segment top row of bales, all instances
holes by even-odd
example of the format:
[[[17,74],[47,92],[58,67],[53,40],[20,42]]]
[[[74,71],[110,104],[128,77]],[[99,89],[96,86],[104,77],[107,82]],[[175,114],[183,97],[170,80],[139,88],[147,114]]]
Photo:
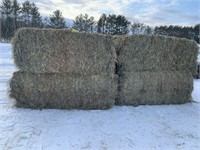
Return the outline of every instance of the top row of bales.
[[[17,66],[22,70],[26,71],[42,73],[46,72],[65,73],[97,74],[102,73],[114,73],[116,59],[122,71],[164,71],[162,70],[171,71],[188,71],[194,74],[196,70],[197,50],[198,49],[197,44],[193,41],[173,37],[137,35],[131,36],[113,36],[84,33],[76,33],[66,30],[44,29],[39,29],[25,28],[18,31],[13,40],[13,50],[14,60]]]
[[[19,30],[16,34],[12,42],[13,44],[13,54],[15,63],[19,69],[30,72],[39,73],[60,73],[83,74],[90,74],[113,73],[114,71],[114,63],[116,59],[116,53],[111,47],[111,36],[95,34],[81,33],[77,33],[62,29],[63,30],[49,29],[41,29],[25,28]]]
[[[196,71],[198,47],[195,41],[173,37],[159,36],[149,35],[151,36],[141,35],[135,35],[133,36],[129,36],[121,37],[119,36],[115,37],[116,43],[115,41],[115,45],[118,55],[118,62],[121,72],[126,72],[126,71],[130,72],[151,71],[171,71],[190,72],[194,75]],[[124,43],[122,44],[119,43]]]

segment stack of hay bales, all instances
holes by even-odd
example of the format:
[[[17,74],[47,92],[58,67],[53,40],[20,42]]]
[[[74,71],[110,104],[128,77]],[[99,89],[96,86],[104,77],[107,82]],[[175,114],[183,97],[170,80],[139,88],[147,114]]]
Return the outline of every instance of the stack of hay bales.
[[[73,32],[65,30],[24,28],[19,30],[16,34],[13,40],[13,54],[15,63],[20,70],[14,73],[10,83],[10,96],[16,99],[16,105],[21,107],[36,108],[52,108],[71,109],[75,108],[84,109],[105,109],[109,108],[115,104],[120,105],[160,104],[173,104],[184,103],[190,101],[191,93],[193,89],[193,76],[196,72],[196,64],[198,49],[197,44],[193,41],[171,37],[138,35],[130,36],[113,36],[83,33]]]
[[[71,109],[75,108],[86,109],[106,109],[114,105],[117,88],[117,82],[114,74],[115,68],[115,63],[116,55],[110,45],[111,37],[102,35],[82,33],[78,33],[65,30],[45,29],[31,29],[25,28],[19,30],[16,34],[13,40],[13,50],[14,62],[21,71],[15,72],[10,82],[10,96],[16,99],[16,105],[21,107],[36,108],[52,108]]]
[[[152,104],[173,104],[184,103],[190,101],[191,93],[193,89],[193,75],[196,69],[197,51],[198,50],[197,45],[194,41],[190,41],[185,39],[176,38],[172,37],[156,36],[134,35],[135,36],[115,37],[113,39],[114,43],[118,56],[118,73],[119,77],[118,82],[118,94],[116,100],[116,104],[121,105],[129,105]]]

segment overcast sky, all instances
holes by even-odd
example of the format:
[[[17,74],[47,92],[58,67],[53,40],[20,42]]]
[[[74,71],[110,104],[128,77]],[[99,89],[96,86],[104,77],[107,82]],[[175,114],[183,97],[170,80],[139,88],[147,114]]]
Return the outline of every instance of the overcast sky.
[[[35,3],[39,8],[40,13],[44,16],[49,16],[53,11],[57,9],[61,10],[65,18],[74,19],[78,15],[82,13],[85,14],[86,12],[90,16],[94,16],[97,21],[102,13],[111,14],[113,13],[118,15],[119,14],[126,16],[130,21],[142,22],[149,25],[153,26],[158,25],[180,25],[189,26],[194,25],[200,22],[200,0],[29,0]],[[25,0],[17,0],[21,3]]]

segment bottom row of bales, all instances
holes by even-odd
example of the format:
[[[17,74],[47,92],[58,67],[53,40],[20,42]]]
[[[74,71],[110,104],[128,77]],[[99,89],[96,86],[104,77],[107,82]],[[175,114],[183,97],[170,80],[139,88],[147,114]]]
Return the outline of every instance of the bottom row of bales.
[[[10,96],[16,100],[16,104],[18,107],[33,108],[47,108],[70,109],[107,109],[115,105],[134,105],[132,106],[150,104],[178,104],[188,102],[191,100],[191,93],[193,89],[193,79],[191,73],[183,72],[152,72],[148,71],[142,72],[125,72],[117,78],[117,77],[109,74],[93,75],[88,76],[84,75],[57,73],[32,73],[19,71],[14,73],[13,77],[10,82],[11,91],[10,92]]]
[[[119,81],[118,94],[116,100],[116,104],[121,105],[136,105],[134,106],[149,104],[147,105],[164,104],[178,104],[185,103],[191,101],[191,94],[193,90],[193,78],[191,73],[187,72],[175,72],[177,71],[169,72],[165,71],[159,72],[144,71],[142,72],[125,72],[119,76]]]
[[[107,109],[114,105],[115,101],[115,97],[117,89],[116,77],[107,74],[86,76],[83,75],[59,73],[58,74],[52,73],[39,73],[19,72],[15,72],[10,82],[11,91],[10,92],[10,97],[16,99],[16,106],[20,107],[31,108],[47,108],[70,109]]]

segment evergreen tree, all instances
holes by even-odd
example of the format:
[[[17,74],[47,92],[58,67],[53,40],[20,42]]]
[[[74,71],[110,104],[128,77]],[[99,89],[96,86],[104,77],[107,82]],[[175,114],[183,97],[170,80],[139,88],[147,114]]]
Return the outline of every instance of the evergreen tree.
[[[86,14],[84,15],[80,14],[80,15],[76,17],[74,23],[73,22],[73,26],[72,28],[81,32],[92,32],[90,33],[94,32],[94,26],[95,24],[94,17],[90,17]]]
[[[135,34],[139,34],[139,24],[134,22],[131,26],[131,31],[133,35]]]
[[[62,16],[62,12],[59,10],[57,10],[52,13],[54,14],[50,16],[49,23],[49,27],[52,28],[58,28],[56,29],[66,28],[66,23],[64,17]]]
[[[2,38],[6,39],[10,39],[10,38],[13,34],[13,27],[12,12],[12,4],[11,0],[3,0],[1,4],[1,33]]]
[[[106,21],[107,19],[106,24],[106,29],[107,33],[106,31],[107,34],[115,35],[116,32],[114,28],[116,25],[115,26],[116,22],[116,15],[114,14],[110,14],[110,16],[109,14],[107,18]]]
[[[31,3],[28,1],[24,1],[26,2],[22,3],[22,11],[21,9],[23,23],[22,26],[25,27],[30,27],[31,25]]]
[[[107,18],[106,14],[102,14],[100,18],[97,23],[97,32],[99,33],[106,34],[107,33],[106,26],[107,22]]]
[[[157,35],[158,35],[159,31],[159,27],[157,25],[154,29],[154,34]]]
[[[13,0],[12,5],[12,11],[13,17],[13,21],[14,25],[13,23],[14,29],[14,31],[16,31],[18,27],[18,22],[20,10],[20,8],[21,10],[20,5],[17,1],[18,0]]]
[[[0,5],[1,11],[0,10],[1,14],[0,19],[1,19],[0,28],[1,37],[6,40],[10,40],[16,30],[21,27],[43,27],[42,17],[41,17],[37,6],[33,3],[28,2],[30,1],[25,1],[22,5],[22,7],[20,7],[20,5],[17,0],[3,0]]]
[[[177,37],[181,38],[185,38],[194,40],[198,42],[199,42],[199,25],[193,26],[195,27],[191,27],[183,26],[185,27],[179,26],[175,26],[171,25],[169,26],[157,26],[156,25],[154,34],[159,35],[164,35]]]
[[[98,33],[107,34],[116,35],[120,35],[127,34],[129,31],[129,25],[130,23],[124,16],[120,15],[116,16],[115,14],[111,14],[107,16],[104,14],[103,14],[98,21],[97,25]]]
[[[198,43],[200,44],[200,24],[196,24],[198,25],[195,25],[193,29],[194,35],[194,40]]]
[[[39,9],[33,2],[31,5],[31,26],[34,27],[42,27],[43,26],[42,19],[42,18],[38,10]]]
[[[132,34],[140,34],[149,35],[153,34],[153,28],[152,28],[149,26],[142,23],[140,23],[134,22],[131,26],[130,31],[131,29]]]
[[[167,35],[167,34],[166,30],[167,26],[156,26],[154,32],[154,34],[159,35]]]
[[[147,35],[149,35],[153,34],[153,29],[149,26],[147,25],[145,28],[144,34]]]
[[[113,19],[117,20],[115,22],[114,30],[114,34],[120,35],[127,34],[128,34],[129,30],[129,26],[130,22],[124,17],[126,16],[119,15],[117,16],[115,16],[117,17]]]

